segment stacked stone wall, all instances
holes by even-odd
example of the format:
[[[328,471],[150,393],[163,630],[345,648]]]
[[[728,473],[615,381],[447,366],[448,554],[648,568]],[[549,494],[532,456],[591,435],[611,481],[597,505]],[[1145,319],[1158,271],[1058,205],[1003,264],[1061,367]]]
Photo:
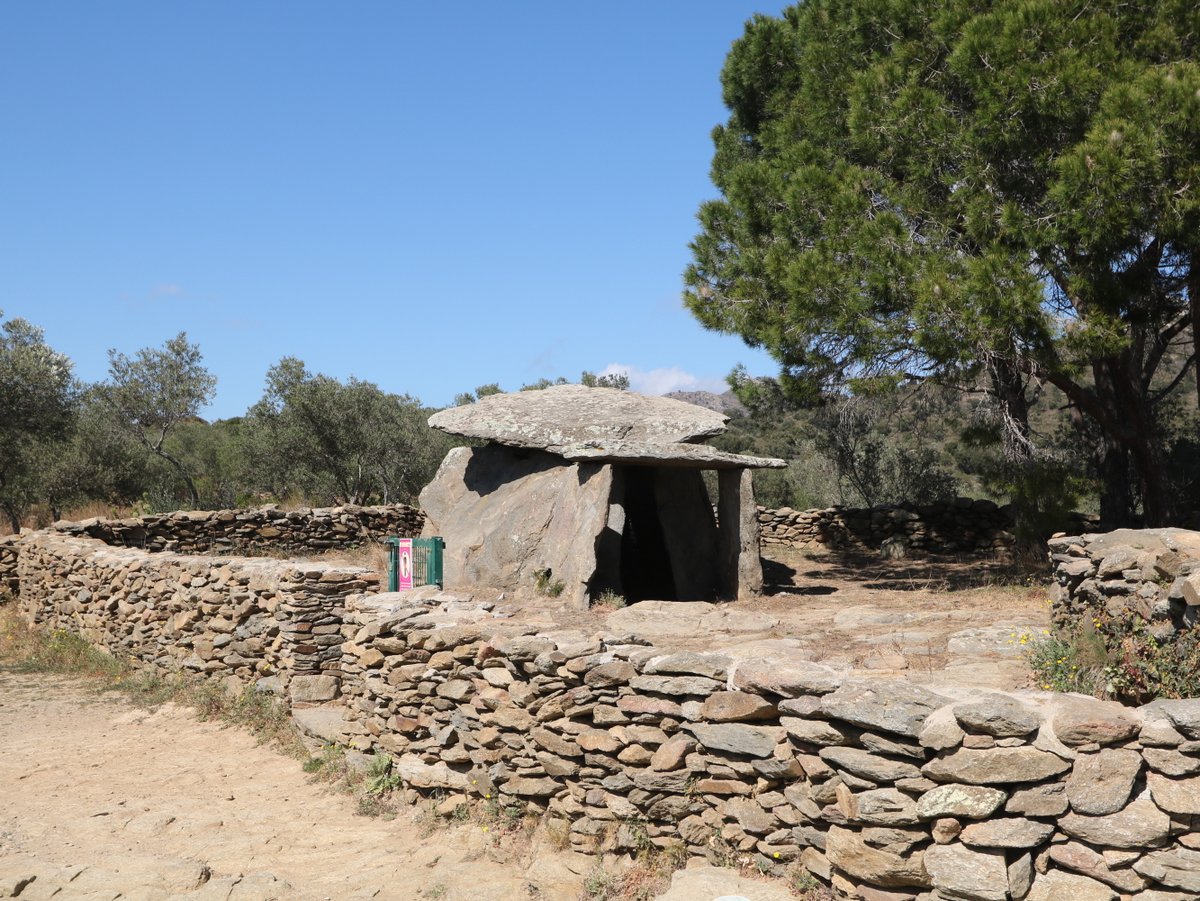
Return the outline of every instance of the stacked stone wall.
[[[0,605],[16,598],[19,592],[19,580],[17,574],[17,568],[19,556],[17,543],[20,537],[14,535],[0,536]]]
[[[152,555],[62,535],[30,535],[21,543],[21,604],[27,615],[162,667],[190,669],[279,692],[291,702],[298,723],[321,738],[392,755],[395,771],[415,790],[527,804],[565,822],[572,846],[586,851],[681,845],[690,854],[775,868],[797,861],[846,897],[876,901],[1114,899],[1182,901],[1200,888],[1200,700],[1157,702],[1135,709],[1079,696],[940,688],[935,692],[901,680],[871,679],[783,658],[744,660],[718,653],[672,652],[635,635],[539,629],[512,619],[508,611],[429,590],[375,595],[362,571],[279,562]],[[196,645],[221,639],[221,651],[205,659]]]
[[[989,500],[958,499],[929,505],[886,505],[869,508],[834,507],[801,511],[785,508],[774,510],[759,507],[759,517],[763,545],[785,544],[801,547],[818,547],[837,550],[856,549],[878,550],[887,539],[903,539],[908,549],[921,554],[963,554],[1010,553],[1015,545],[1011,512]]]
[[[55,523],[52,529],[72,535],[95,538],[115,546],[135,547],[153,551],[212,554],[280,552],[305,555],[382,540],[390,536],[414,537],[420,534],[425,517],[421,510],[403,504],[367,507],[303,508],[286,512],[272,505],[251,510],[183,511],[116,520],[100,519]],[[904,552],[916,555],[1010,555],[1016,546],[1011,511],[990,501],[959,498],[929,505],[902,504],[862,508],[835,507],[807,510],[757,508],[761,544],[832,550],[879,550],[888,540],[902,540]],[[13,568],[0,544],[0,579]],[[1074,530],[1085,528],[1091,519],[1075,513],[1070,524]]]
[[[64,629],[83,636],[96,645],[163,671],[236,678],[244,686],[269,677],[273,686],[285,687],[293,676],[335,673],[340,669],[345,597],[378,587],[378,575],[361,568],[287,562],[264,558],[217,558],[166,553],[152,554],[45,531],[24,537],[19,546],[20,609],[31,622],[52,629]]]
[[[758,507],[762,544],[834,550],[879,550],[887,541],[901,541],[904,551],[919,555],[1011,555],[1017,545],[1011,508],[985,499],[957,498],[928,505],[907,504],[887,505],[865,508],[834,507],[799,511],[789,508],[771,509]],[[1095,517],[1077,513],[1070,515],[1068,525],[1075,530],[1094,525]]]
[[[151,551],[173,551],[185,553],[223,553],[277,551],[296,554],[307,554],[381,541],[390,536],[414,537],[420,534],[425,519],[420,510],[406,505],[360,506],[347,505],[333,508],[302,508],[286,512],[273,505],[250,510],[182,511],[115,520],[101,519],[55,523],[52,528],[67,534],[98,539],[110,545],[142,548]]]
[[[1050,539],[1049,548],[1057,585],[1052,612],[1056,626],[1072,629],[1082,620],[1106,621],[1126,626],[1132,617],[1157,642],[1168,642],[1179,633],[1194,628],[1200,615],[1200,532],[1170,528],[1060,536]]]

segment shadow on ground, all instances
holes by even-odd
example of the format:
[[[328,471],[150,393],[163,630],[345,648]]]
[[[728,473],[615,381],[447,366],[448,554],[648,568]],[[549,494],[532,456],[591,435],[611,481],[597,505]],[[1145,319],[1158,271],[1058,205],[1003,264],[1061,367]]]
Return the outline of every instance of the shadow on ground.
[[[859,588],[884,591],[908,591],[919,592],[958,591],[1007,584],[1016,584],[1046,577],[1045,566],[943,556],[904,560],[887,560],[874,553],[856,551],[832,551],[814,555],[800,556],[792,554],[779,555],[785,559],[763,558],[764,595],[782,594],[811,596],[833,594],[849,582]]]

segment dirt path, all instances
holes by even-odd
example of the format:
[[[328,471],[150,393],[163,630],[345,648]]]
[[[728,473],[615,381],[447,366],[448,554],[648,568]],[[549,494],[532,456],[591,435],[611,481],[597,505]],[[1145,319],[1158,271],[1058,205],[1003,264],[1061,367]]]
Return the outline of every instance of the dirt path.
[[[356,815],[353,800],[309,781],[298,762],[257,745],[249,733],[200,720],[190,710],[169,704],[154,711],[140,709],[112,696],[97,696],[79,681],[0,671],[0,898],[9,897],[23,881],[20,899],[165,899],[252,901],[256,899],[361,899],[506,901],[524,899],[576,901],[592,861],[581,855],[534,846],[521,856],[470,823],[424,834],[411,809],[390,822]]]

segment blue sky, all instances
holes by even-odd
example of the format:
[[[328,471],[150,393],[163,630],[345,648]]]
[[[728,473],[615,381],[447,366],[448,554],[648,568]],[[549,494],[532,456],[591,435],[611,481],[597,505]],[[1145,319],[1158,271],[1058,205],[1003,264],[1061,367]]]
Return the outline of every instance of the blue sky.
[[[482,383],[497,382],[510,391],[539,378],[631,367],[635,388],[720,387],[737,361],[759,374],[775,371],[769,358],[733,337],[705,332],[680,305],[681,279],[700,201],[716,194],[708,178],[711,127],[725,118],[717,77],[730,44],[754,12],[777,14],[785,4],[726,0],[583,3],[219,2],[14,2],[6,3],[0,35],[0,309],[43,326],[51,346],[72,356],[83,380],[104,378],[109,347],[130,353],[186,330],[220,383],[208,417],[238,416],[261,396],[266,370],[283,356],[301,357],[311,369],[344,379],[352,375],[439,406]]]

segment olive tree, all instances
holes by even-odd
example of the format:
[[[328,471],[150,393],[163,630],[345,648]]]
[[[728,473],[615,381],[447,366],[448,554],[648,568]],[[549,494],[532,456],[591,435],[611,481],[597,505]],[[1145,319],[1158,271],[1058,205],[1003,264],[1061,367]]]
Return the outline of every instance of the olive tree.
[[[78,387],[73,377],[71,359],[46,345],[43,331],[22,318],[7,320],[0,329],[0,505],[14,532],[20,531],[22,517],[34,501],[40,497],[42,476],[55,440],[63,438],[70,429],[78,395]]]
[[[198,418],[200,410],[213,398],[217,379],[203,366],[199,346],[188,341],[186,333],[181,332],[160,348],[143,348],[131,358],[115,350],[109,350],[109,379],[98,387],[99,393],[118,421],[141,445],[170,465],[186,487],[191,503],[197,508],[200,504],[200,496],[191,471],[182,457],[172,452],[167,440],[181,423]]]

